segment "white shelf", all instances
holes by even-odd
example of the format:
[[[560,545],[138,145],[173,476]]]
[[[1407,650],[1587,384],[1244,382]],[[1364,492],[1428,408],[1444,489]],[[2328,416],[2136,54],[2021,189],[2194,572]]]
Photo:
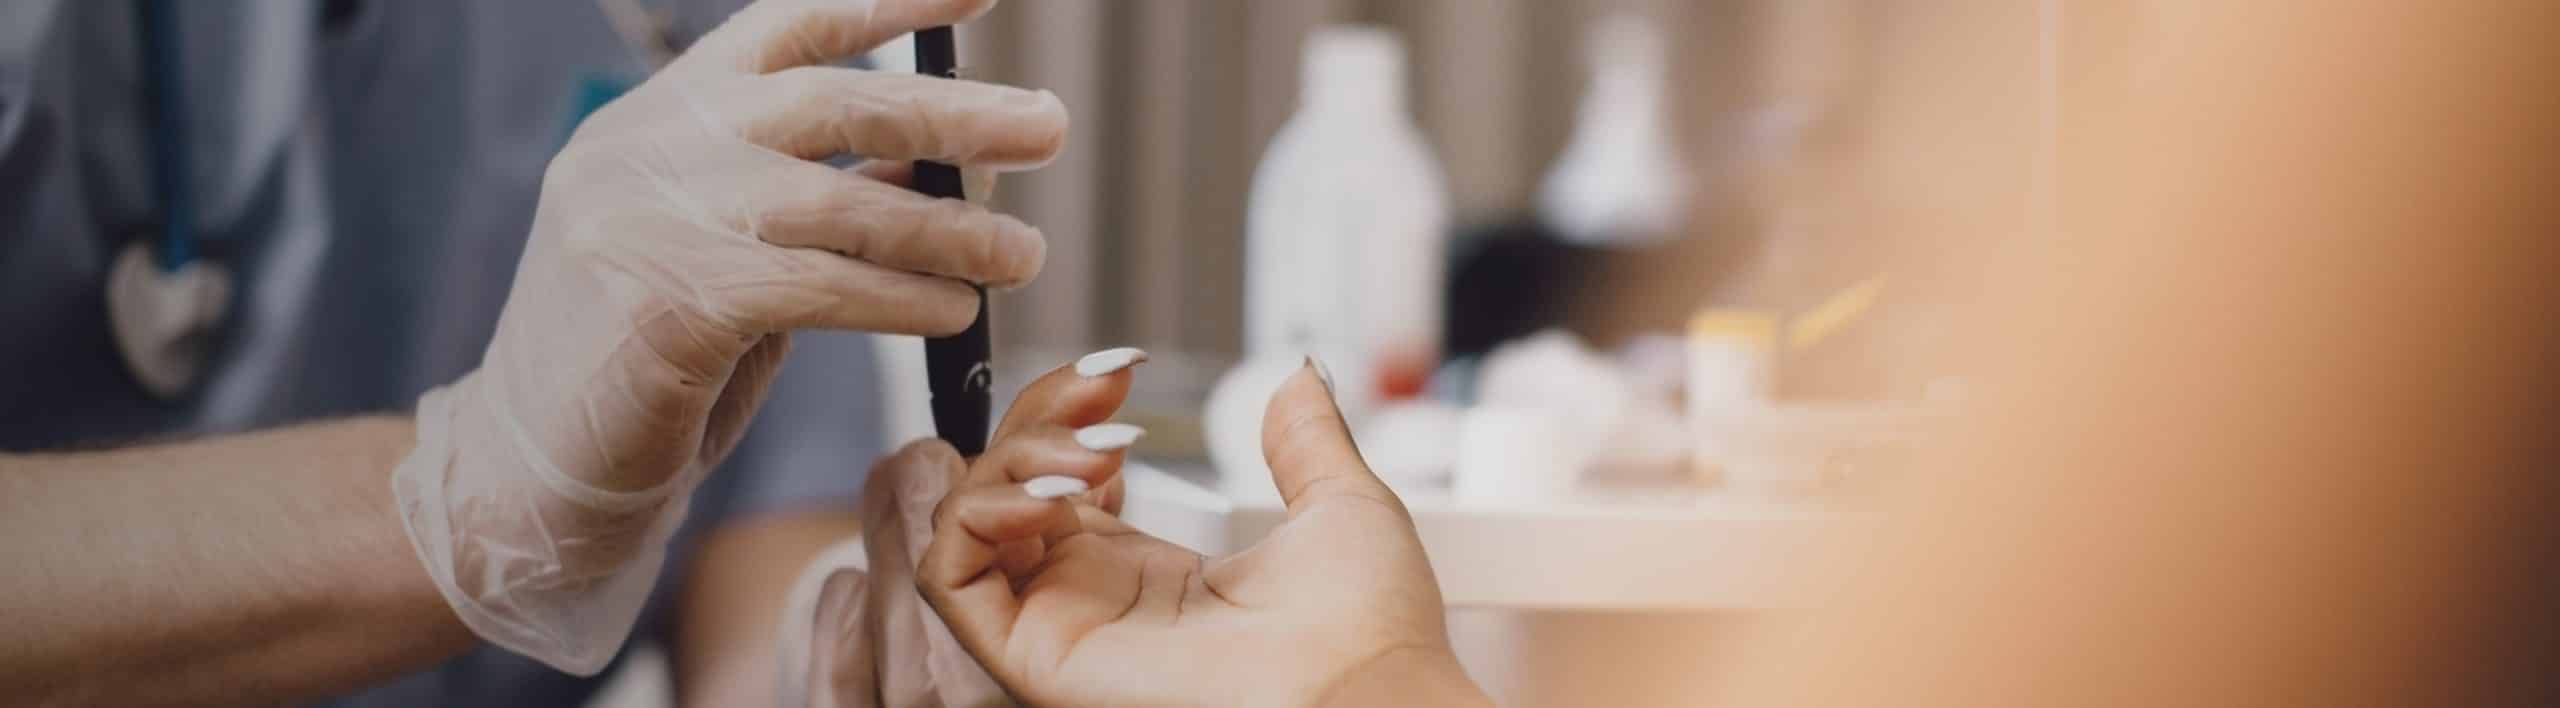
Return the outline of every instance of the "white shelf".
[[[1431,491],[1404,495],[1450,606],[1545,609],[1748,609],[1789,606],[1781,591],[1785,571],[1805,555],[1815,533],[1835,516],[1805,505],[1666,490],[1658,493],[1586,492],[1577,497],[1516,506],[1471,505]],[[1277,500],[1241,500],[1145,465],[1131,464],[1123,471],[1130,495],[1123,514],[1135,527],[1206,553],[1226,553],[1252,544],[1285,518]]]

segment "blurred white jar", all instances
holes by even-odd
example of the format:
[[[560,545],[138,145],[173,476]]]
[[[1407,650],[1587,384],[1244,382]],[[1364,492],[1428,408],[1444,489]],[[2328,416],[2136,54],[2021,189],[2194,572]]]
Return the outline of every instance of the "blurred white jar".
[[[1380,358],[1390,354],[1437,361],[1449,210],[1443,177],[1406,109],[1405,51],[1396,34],[1372,27],[1343,26],[1319,29],[1306,39],[1299,109],[1280,130],[1260,160],[1248,199],[1246,230],[1246,352],[1248,356],[1315,354],[1333,368],[1337,397],[1347,416],[1356,423],[1378,398]]]
[[[1454,496],[1464,503],[1519,505],[1555,500],[1571,494],[1594,451],[1593,439],[1574,433],[1567,417],[1552,409],[1483,405],[1467,410],[1460,419]]]
[[[1268,354],[1248,357],[1226,373],[1214,386],[1204,405],[1202,425],[1206,446],[1218,476],[1220,491],[1234,499],[1276,502],[1279,496],[1264,458],[1261,443],[1262,422],[1269,402],[1280,386],[1307,364],[1304,355]]]
[[[1665,43],[1658,28],[1642,16],[1616,13],[1593,23],[1584,44],[1589,83],[1577,113],[1574,132],[1537,194],[1539,211],[1569,242],[1596,245],[1653,243],[1671,236],[1692,188],[1689,171],[1671,134]]]
[[[1735,437],[1739,418],[1766,411],[1774,385],[1778,321],[1773,315],[1753,310],[1710,309],[1693,316],[1688,328],[1688,373],[1686,391],[1686,414],[1693,435],[1692,468],[1703,477],[1722,476],[1729,481],[1749,471],[1737,469]]]

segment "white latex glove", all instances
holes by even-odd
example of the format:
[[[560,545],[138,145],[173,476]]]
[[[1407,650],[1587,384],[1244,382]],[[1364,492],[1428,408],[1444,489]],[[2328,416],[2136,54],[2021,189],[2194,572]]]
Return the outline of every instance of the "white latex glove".
[[[959,23],[985,10],[992,0],[764,0],[740,12],[658,75],[590,117],[548,167],[530,241],[481,368],[420,399],[416,449],[398,466],[393,486],[415,549],[454,611],[479,637],[571,673],[593,675],[624,642],[662,564],[665,545],[701,478],[728,454],[763,400],[796,328],[826,328],[928,335],[956,333],[975,316],[971,282],[1011,285],[1033,277],[1043,261],[1043,241],[1034,228],[961,201],[929,199],[874,177],[904,174],[902,161],[925,159],[983,169],[1025,169],[1048,161],[1063,143],[1069,120],[1060,102],[1048,93],[904,74],[874,73],[819,65],[922,27]],[[882,168],[850,174],[813,161],[844,153],[873,157]]]
[[[1115,514],[1124,495],[1118,474],[1126,449],[1141,433],[1136,427],[1105,422],[1125,398],[1132,377],[1127,367],[1144,359],[1136,349],[1118,349],[1095,353],[1037,379],[1010,405],[987,454],[967,462],[946,444],[931,440],[915,442],[873,466],[861,502],[862,537],[832,547],[806,568],[789,596],[780,630],[778,698],[785,708],[922,707],[1010,705],[1008,694],[969,655],[916,591],[913,569],[932,538],[936,510],[953,485],[972,473],[1019,482],[1044,477],[1043,485],[1082,484],[1077,504],[1097,514]],[[1036,558],[1042,550],[1036,543],[1015,552]]]

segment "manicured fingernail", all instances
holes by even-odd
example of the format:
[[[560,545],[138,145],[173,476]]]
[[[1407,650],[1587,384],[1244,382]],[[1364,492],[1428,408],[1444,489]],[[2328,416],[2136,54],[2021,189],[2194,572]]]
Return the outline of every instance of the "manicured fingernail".
[[[1033,478],[1023,483],[1022,487],[1029,496],[1035,499],[1053,499],[1081,494],[1089,491],[1089,484],[1082,479],[1070,476],[1053,475]]]
[[[1146,432],[1138,426],[1122,423],[1102,423],[1077,430],[1073,435],[1074,440],[1081,446],[1091,451],[1106,452],[1121,450],[1129,447]]]
[[[1147,360],[1148,356],[1146,352],[1134,347],[1121,347],[1096,352],[1083,356],[1076,361],[1074,369],[1078,375],[1085,377],[1097,377],[1107,375]]]
[[[1305,360],[1305,366],[1314,369],[1320,380],[1330,395],[1336,390],[1333,378],[1328,369],[1321,360],[1312,355],[1308,355]]]

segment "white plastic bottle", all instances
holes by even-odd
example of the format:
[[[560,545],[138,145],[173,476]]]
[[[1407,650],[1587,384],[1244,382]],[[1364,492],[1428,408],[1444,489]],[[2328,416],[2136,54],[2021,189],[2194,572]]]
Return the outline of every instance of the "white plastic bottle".
[[[1665,45],[1658,29],[1633,15],[1608,15],[1593,24],[1584,48],[1591,80],[1578,111],[1575,130],[1562,154],[1546,176],[1538,196],[1538,210],[1566,239],[1588,245],[1643,243],[1667,237],[1680,217],[1691,176],[1669,131]]]
[[[1377,400],[1381,356],[1419,357],[1424,367],[1438,358],[1449,209],[1443,178],[1420,132],[1407,113],[1404,48],[1394,33],[1372,27],[1344,26],[1318,29],[1306,40],[1299,106],[1264,153],[1250,188],[1246,225],[1246,352],[1248,358],[1315,354],[1333,368],[1337,399],[1354,420]]]

